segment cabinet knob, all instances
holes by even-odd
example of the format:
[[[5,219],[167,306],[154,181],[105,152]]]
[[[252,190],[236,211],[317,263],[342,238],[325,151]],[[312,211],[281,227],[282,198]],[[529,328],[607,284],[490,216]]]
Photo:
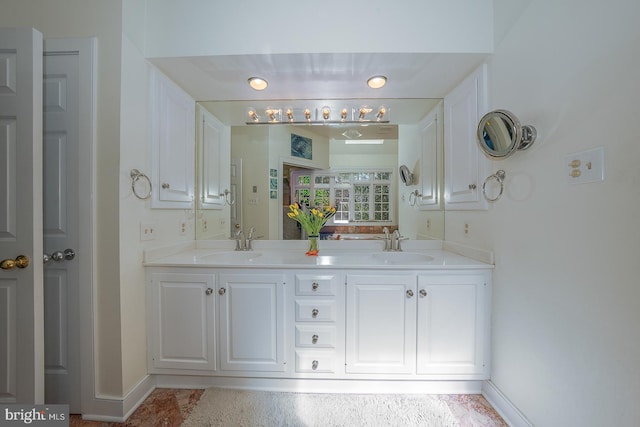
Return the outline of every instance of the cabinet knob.
[[[314,334],[312,337],[312,344],[317,344],[319,337],[317,334]]]
[[[161,187],[164,189],[168,189],[170,188],[170,184],[168,183],[162,183]]]
[[[319,313],[319,310],[315,308],[312,311],[312,316],[313,318],[317,318]]]
[[[312,363],[312,370],[316,370],[317,369],[319,364],[318,360],[313,360]]]
[[[427,295],[427,291],[425,289],[421,289],[419,292],[420,296],[422,297],[426,297]]]
[[[205,292],[207,296],[208,295],[211,295],[213,293],[213,289],[211,288],[207,288]]]
[[[224,288],[220,288],[218,291],[219,295],[224,295],[226,293],[226,289]]]
[[[474,183],[470,184],[469,184],[468,188],[470,189],[468,190],[475,190],[477,187],[478,186]]]
[[[319,284],[317,282],[313,282],[311,288],[312,286],[312,290],[315,291],[319,288]]]
[[[414,296],[414,292],[411,290],[407,290],[406,293],[407,297],[411,298],[412,297]]]

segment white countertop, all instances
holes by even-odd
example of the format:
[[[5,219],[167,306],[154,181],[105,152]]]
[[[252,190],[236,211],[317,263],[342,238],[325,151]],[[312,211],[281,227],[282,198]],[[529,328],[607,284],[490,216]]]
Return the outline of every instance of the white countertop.
[[[235,242],[223,241],[198,241],[171,247],[150,249],[145,252],[144,265],[148,267],[232,267],[269,269],[274,268],[323,268],[410,269],[414,270],[431,269],[466,269],[493,268],[491,252],[468,248],[468,252],[473,258],[455,252],[465,253],[464,247],[445,245],[440,241],[422,240],[402,241],[403,248],[402,252],[383,251],[383,241],[324,241],[320,241],[320,253],[316,256],[305,255],[307,241],[254,241],[254,249],[250,251],[233,251]]]

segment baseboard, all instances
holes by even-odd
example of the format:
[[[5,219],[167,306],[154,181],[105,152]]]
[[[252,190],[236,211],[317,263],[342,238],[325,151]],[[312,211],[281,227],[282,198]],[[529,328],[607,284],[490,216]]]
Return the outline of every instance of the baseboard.
[[[155,378],[147,374],[143,379],[130,390],[124,397],[97,396],[91,401],[91,406],[82,416],[83,420],[123,423],[142,403],[151,393],[156,387]]]
[[[214,387],[273,391],[311,393],[386,393],[409,394],[481,394],[483,381],[418,381],[396,380],[344,380],[320,379],[259,378],[215,377],[170,375],[155,375],[156,387],[163,388],[181,388],[190,389]]]
[[[533,427],[533,425],[515,405],[490,381],[485,381],[482,388],[482,394],[509,426],[514,427]]]

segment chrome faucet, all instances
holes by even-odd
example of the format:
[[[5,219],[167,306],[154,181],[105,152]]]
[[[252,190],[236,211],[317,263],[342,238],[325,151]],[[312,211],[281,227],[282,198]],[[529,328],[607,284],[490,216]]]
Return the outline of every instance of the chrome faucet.
[[[235,248],[236,251],[241,251],[246,250],[246,243],[245,236],[243,230],[240,229],[235,232],[236,247]]]
[[[384,235],[385,235],[384,240],[384,250],[387,251],[391,249],[391,239],[388,227],[385,226],[383,229]]]
[[[401,241],[409,238],[401,236],[398,229],[394,230],[394,231],[392,235],[391,242],[391,250],[394,251],[402,251],[401,245]]]
[[[245,244],[245,249],[243,249],[248,251],[253,250],[252,246],[252,242],[254,239],[258,239],[264,236],[259,236],[255,237],[253,236],[255,231],[256,231],[255,227],[250,227],[248,235]]]
[[[252,245],[252,240],[260,238],[263,236],[254,237],[253,235],[255,231],[255,227],[251,227],[246,238],[243,230],[236,231],[235,236],[236,244],[235,251],[249,251],[253,250]]]

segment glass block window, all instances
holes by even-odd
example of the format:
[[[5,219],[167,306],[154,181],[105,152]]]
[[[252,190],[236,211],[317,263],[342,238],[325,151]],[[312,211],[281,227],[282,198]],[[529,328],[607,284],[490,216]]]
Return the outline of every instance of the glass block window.
[[[294,184],[292,190],[295,200],[313,207],[319,207],[332,206],[336,207],[336,214],[328,224],[339,225],[353,224],[358,225],[374,225],[382,223],[386,225],[395,225],[395,197],[393,183],[393,172],[389,170],[343,170],[341,171],[305,171],[295,172],[292,180]]]

